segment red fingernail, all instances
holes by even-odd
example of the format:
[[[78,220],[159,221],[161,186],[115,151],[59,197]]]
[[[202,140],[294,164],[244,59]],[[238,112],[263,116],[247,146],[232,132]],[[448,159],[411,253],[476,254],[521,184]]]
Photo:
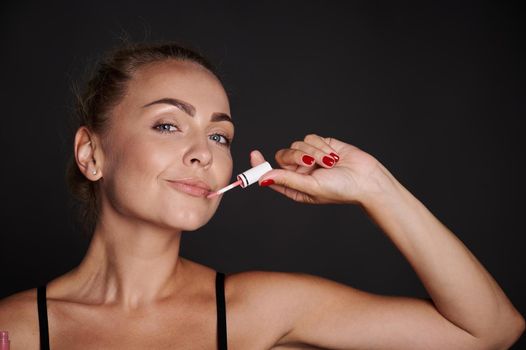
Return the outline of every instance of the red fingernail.
[[[260,184],[261,187],[263,187],[267,186],[272,185],[274,184],[274,180],[270,179],[265,179],[267,180],[263,180]]]
[[[330,155],[334,158],[336,162],[338,162],[340,158],[338,155],[333,152],[331,152]]]
[[[322,160],[324,164],[330,167],[332,167],[334,165],[335,161],[334,159],[328,156],[324,156]]]
[[[304,155],[302,158],[302,161],[307,165],[312,165],[314,161],[314,158],[308,155]]]

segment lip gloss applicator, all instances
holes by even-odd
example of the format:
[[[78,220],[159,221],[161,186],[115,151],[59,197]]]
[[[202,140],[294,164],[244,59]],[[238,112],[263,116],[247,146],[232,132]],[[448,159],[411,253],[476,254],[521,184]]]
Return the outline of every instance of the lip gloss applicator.
[[[237,180],[231,184],[217,191],[211,193],[207,195],[207,198],[212,198],[221,194],[229,190],[238,186],[245,188],[259,180],[259,178],[272,169],[271,165],[267,162],[258,165],[238,175],[237,176]]]
[[[10,339],[9,341],[8,331],[0,331],[0,350],[9,350],[10,348]]]

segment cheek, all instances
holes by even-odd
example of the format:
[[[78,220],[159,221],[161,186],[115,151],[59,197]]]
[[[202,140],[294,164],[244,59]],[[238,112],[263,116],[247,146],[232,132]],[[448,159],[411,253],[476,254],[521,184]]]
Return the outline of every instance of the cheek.
[[[113,206],[122,212],[136,211],[140,212],[145,210],[152,204],[150,199],[155,193],[159,191],[159,176],[169,163],[175,156],[173,152],[169,153],[160,149],[152,144],[135,140],[117,144],[117,140],[114,140],[112,150],[105,160],[104,168],[103,181],[104,190]]]
[[[222,155],[216,158],[215,163],[216,168],[215,170],[217,178],[219,187],[223,187],[229,184],[232,180],[233,162],[230,153],[226,155]]]
[[[148,179],[150,180],[158,176],[161,172],[174,158],[174,153],[164,152],[152,144],[133,142],[128,142],[126,146],[115,149],[109,157],[107,166],[104,167],[108,169],[107,177],[117,179],[122,182],[135,182]]]

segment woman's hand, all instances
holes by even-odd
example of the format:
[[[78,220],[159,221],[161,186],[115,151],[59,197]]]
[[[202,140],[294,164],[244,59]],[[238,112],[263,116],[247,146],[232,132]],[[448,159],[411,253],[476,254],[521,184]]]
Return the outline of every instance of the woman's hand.
[[[335,203],[351,203],[362,204],[370,196],[381,192],[384,184],[392,177],[387,170],[372,156],[356,147],[333,138],[324,138],[314,134],[310,134],[305,137],[303,141],[297,141],[291,144],[290,148],[279,150],[274,157],[282,169],[275,169],[265,174],[258,182],[263,186],[269,186],[273,189],[298,202],[318,204]],[[266,161],[259,151],[252,151],[251,156],[251,165],[255,166]]]

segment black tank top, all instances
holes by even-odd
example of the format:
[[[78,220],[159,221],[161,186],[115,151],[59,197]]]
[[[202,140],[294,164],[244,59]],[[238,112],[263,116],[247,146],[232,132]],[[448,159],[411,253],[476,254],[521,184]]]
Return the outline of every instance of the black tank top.
[[[216,296],[217,318],[217,332],[218,350],[227,350],[227,339],[226,316],[226,310],[224,290],[224,281],[225,275],[220,272],[216,272]],[[46,293],[46,284],[37,288],[37,299],[38,313],[40,337],[40,350],[50,350],[47,312]]]

